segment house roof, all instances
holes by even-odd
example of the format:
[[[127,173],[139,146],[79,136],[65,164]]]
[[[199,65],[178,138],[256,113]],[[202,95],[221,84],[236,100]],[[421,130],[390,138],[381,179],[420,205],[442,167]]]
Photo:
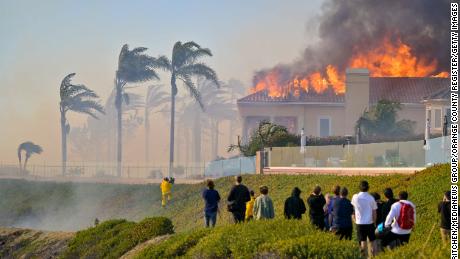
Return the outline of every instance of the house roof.
[[[245,103],[332,103],[336,104],[340,103],[344,103],[344,94],[335,94],[332,89],[328,89],[322,93],[319,93],[312,91],[307,92],[302,89],[297,96],[293,94],[289,94],[283,97],[273,97],[269,96],[268,90],[262,90],[251,94],[238,100],[238,104]]]
[[[440,78],[428,77],[424,78],[418,77],[419,78],[411,77],[370,77],[369,82],[370,88],[369,92],[370,97],[369,100],[371,104],[375,104],[380,100],[384,99],[392,101],[396,101],[402,103],[420,104],[425,98],[443,89],[449,89],[450,82],[449,78]]]
[[[442,88],[436,91],[432,94],[428,96],[424,97],[424,101],[433,100],[450,100],[451,95],[451,91],[449,87],[442,87]]]
[[[450,81],[449,78],[437,78],[429,77],[425,78],[405,77],[369,77],[369,100],[370,104],[374,104],[383,99],[394,101],[407,104],[419,104],[428,97],[432,97],[450,95],[449,90]],[[335,94],[332,89],[328,89],[321,93],[300,91],[299,95],[288,94],[286,97],[270,97],[267,90],[263,90],[244,97],[238,100],[238,104],[267,103],[300,103],[304,104],[313,103],[336,104],[345,104],[345,94]]]

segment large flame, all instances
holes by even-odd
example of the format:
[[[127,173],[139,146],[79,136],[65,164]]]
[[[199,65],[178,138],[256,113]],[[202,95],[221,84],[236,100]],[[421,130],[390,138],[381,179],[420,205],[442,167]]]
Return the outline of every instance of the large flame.
[[[370,50],[366,51],[361,51],[356,47],[348,63],[347,67],[356,68],[368,68],[371,77],[449,77],[448,72],[444,71],[436,74],[438,64],[436,60],[427,60],[423,58],[417,57],[411,52],[411,48],[399,39],[391,42],[390,37],[385,37],[381,44]],[[337,66],[330,64],[320,71],[314,71],[305,75],[295,75],[292,79],[285,82],[281,82],[280,77],[280,72],[276,69],[271,70],[261,79],[257,81],[251,92],[255,92],[267,89],[270,97],[287,97],[288,95],[299,96],[302,91],[306,92],[313,91],[320,93],[324,92],[327,88],[332,88],[337,95],[345,92],[345,72],[338,70]]]

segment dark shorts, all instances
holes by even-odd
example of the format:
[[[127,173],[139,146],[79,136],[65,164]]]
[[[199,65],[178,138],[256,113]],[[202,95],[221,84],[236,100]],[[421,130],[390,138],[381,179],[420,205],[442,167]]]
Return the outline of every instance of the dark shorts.
[[[239,223],[244,222],[245,216],[245,208],[238,208],[238,209],[231,212],[233,216],[234,220],[235,223]]]
[[[402,245],[409,243],[410,235],[411,234],[405,234],[401,235],[393,233],[394,232],[389,232],[385,237],[383,240],[382,244],[384,247],[389,246],[391,247],[389,248],[394,248],[399,246]]]
[[[375,228],[374,224],[367,224],[365,225],[356,225],[358,242],[359,241],[367,241],[367,239],[368,237],[370,242],[374,241],[376,239],[375,232]]]
[[[348,227],[340,227],[335,229],[335,235],[339,236],[339,237],[341,241],[344,237],[347,240],[351,240],[352,236],[352,226]]]

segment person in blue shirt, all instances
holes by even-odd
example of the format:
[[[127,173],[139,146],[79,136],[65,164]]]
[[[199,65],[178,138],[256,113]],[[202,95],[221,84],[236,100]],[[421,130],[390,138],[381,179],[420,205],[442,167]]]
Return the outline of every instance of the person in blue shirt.
[[[333,229],[336,235],[340,237],[340,240],[344,238],[350,240],[352,236],[352,221],[353,207],[351,203],[347,198],[348,192],[347,188],[343,187],[340,192],[340,198],[337,198],[334,203],[333,212],[332,210],[334,220],[333,223]]]
[[[218,205],[221,198],[218,192],[214,188],[214,183],[212,180],[208,180],[207,183],[207,187],[208,188],[203,191],[202,196],[205,202],[205,206],[204,210],[205,216],[205,226],[208,227],[214,227],[216,223],[217,215],[219,206]]]

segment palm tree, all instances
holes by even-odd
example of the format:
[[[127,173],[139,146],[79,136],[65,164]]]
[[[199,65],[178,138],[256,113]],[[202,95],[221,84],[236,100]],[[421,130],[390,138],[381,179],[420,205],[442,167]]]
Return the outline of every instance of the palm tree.
[[[26,168],[28,160],[33,154],[41,154],[43,150],[41,146],[35,144],[32,142],[28,141],[20,144],[17,151],[19,163],[19,171],[22,172],[26,172]],[[24,166],[22,169],[22,155],[21,155],[24,150],[25,153],[25,157]]]
[[[145,141],[145,162],[148,163],[150,155],[149,153],[150,133],[150,123],[149,116],[152,111],[156,108],[158,108],[162,106],[166,103],[168,99],[167,97],[167,93],[161,89],[163,87],[160,85],[152,85],[148,87],[148,88],[145,100],[144,111],[144,119]]]
[[[70,126],[66,118],[66,112],[71,111],[87,114],[95,118],[98,112],[104,114],[104,110],[97,100],[99,97],[95,92],[83,85],[75,85],[71,83],[71,79],[75,76],[75,73],[70,73],[62,81],[60,87],[60,97],[61,131],[62,172],[64,175],[66,171],[67,153],[67,136],[70,131]]]
[[[178,92],[177,84],[177,80],[182,81],[193,99],[203,108],[203,105],[200,93],[195,86],[192,80],[192,76],[202,76],[214,82],[216,86],[219,86],[217,75],[214,70],[207,66],[206,64],[197,62],[199,58],[206,56],[212,56],[211,51],[207,48],[202,48],[196,43],[192,41],[183,43],[179,41],[175,43],[173,47],[171,60],[164,56],[159,56],[158,61],[160,66],[171,73],[171,109],[170,114],[171,118],[170,123],[170,143],[169,166],[169,173],[171,176],[174,162],[174,149],[175,117],[175,98]]]
[[[117,110],[117,173],[120,178],[121,174],[122,150],[122,116],[123,112],[122,107],[123,102],[129,105],[129,97],[127,93],[125,93],[125,86],[130,83],[138,83],[145,82],[152,79],[160,79],[154,69],[156,66],[156,59],[145,54],[146,48],[140,47],[129,50],[128,44],[124,44],[120,52],[118,63],[118,68],[116,72],[115,85],[116,92],[115,101],[115,106]]]

